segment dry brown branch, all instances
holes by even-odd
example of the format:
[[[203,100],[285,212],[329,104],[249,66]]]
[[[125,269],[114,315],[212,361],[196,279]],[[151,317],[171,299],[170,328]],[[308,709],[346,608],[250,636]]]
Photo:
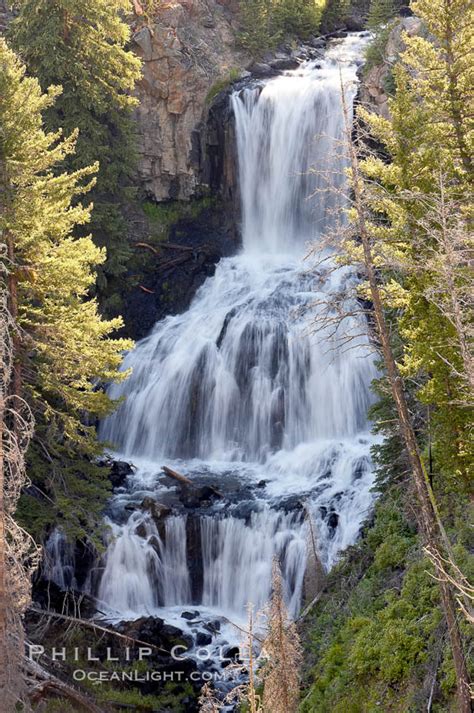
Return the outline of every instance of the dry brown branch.
[[[26,706],[24,668],[24,639],[22,617],[30,601],[31,575],[39,562],[39,549],[30,536],[15,521],[14,516],[18,499],[22,488],[26,484],[25,457],[34,427],[31,411],[16,389],[15,346],[18,342],[18,330],[10,309],[11,296],[9,291],[11,287],[8,236],[2,235],[4,242],[0,247],[1,266],[0,271],[0,489],[0,687],[2,691],[2,702],[8,710],[14,710],[17,703],[22,700]]]
[[[284,601],[282,580],[278,561],[274,559],[272,580],[273,592],[267,615],[268,623],[268,632],[265,639],[261,655],[265,659],[260,671],[264,686],[263,703],[264,713],[294,713],[298,708],[300,689],[300,678],[299,671],[302,660],[301,648],[295,623],[289,618]]]
[[[127,643],[142,646],[149,647],[165,654],[170,655],[169,651],[153,644],[122,634],[117,631],[98,624],[96,622],[65,614],[42,609],[34,606],[30,606],[29,610],[44,617],[58,619],[71,624],[85,628],[89,628],[99,633],[111,635],[122,640]]]
[[[28,660],[25,665],[25,672],[28,689],[28,694],[30,702],[36,707],[44,699],[51,695],[58,696],[69,701],[80,709],[92,713],[104,713],[103,708],[99,708],[91,698],[85,693],[65,683],[45,670],[36,662]]]
[[[474,586],[470,583],[462,572],[452,559],[443,557],[439,552],[430,547],[425,547],[424,550],[434,566],[436,574],[431,576],[438,581],[443,580],[451,584],[455,592],[456,599],[463,614],[469,623],[474,624]]]

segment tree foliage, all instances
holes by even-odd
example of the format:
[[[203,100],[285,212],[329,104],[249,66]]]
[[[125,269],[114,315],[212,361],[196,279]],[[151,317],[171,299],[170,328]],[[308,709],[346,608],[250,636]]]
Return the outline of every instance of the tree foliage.
[[[242,28],[240,37],[242,45],[254,56],[258,56],[268,49],[275,46],[278,42],[288,36],[293,36],[304,38],[317,31],[321,17],[322,5],[318,0],[247,0],[240,5],[241,24]]]
[[[105,251],[94,244],[90,236],[74,238],[75,228],[89,223],[91,206],[84,205],[79,199],[94,185],[95,165],[68,172],[64,171],[64,160],[74,154],[77,132],[63,138],[61,131],[49,132],[43,126],[43,113],[51,109],[60,91],[54,87],[43,93],[37,80],[25,76],[25,68],[2,40],[1,49],[0,135],[4,169],[1,179],[5,200],[0,222],[1,233],[8,236],[10,271],[13,278],[10,289],[20,331],[16,346],[17,371],[16,396],[24,394],[34,411],[37,424],[36,441],[29,458],[40,455],[45,472],[44,487],[48,502],[52,502],[56,513],[85,521],[95,508],[103,474],[96,483],[88,472],[89,464],[78,459],[95,455],[98,450],[94,427],[85,425],[85,413],[91,419],[104,417],[114,406],[97,384],[123,378],[118,371],[123,350],[131,346],[127,340],[110,339],[111,332],[121,327],[121,319],[105,320],[100,317],[96,300],[88,296],[95,279],[95,268],[105,261]],[[83,497],[81,506],[67,512],[67,504],[80,493]],[[68,470],[68,458],[75,461],[74,477]]]
[[[43,0],[17,0],[18,15],[12,24],[11,33],[13,43],[26,65],[29,73],[38,79],[43,90],[57,84],[63,89],[54,102],[45,107],[44,118],[47,129],[53,131],[63,128],[67,134],[79,128],[75,153],[67,152],[64,158],[69,169],[79,170],[99,161],[99,172],[91,196],[94,206],[91,222],[91,231],[97,245],[107,247],[107,254],[99,272],[99,289],[102,294],[110,292],[116,279],[124,273],[130,250],[123,215],[123,205],[132,194],[130,177],[134,162],[133,132],[130,113],[137,102],[131,93],[140,75],[140,62],[127,47],[131,32],[125,18],[131,7],[129,0],[58,0],[53,3]]]
[[[473,310],[469,258],[472,248],[469,226],[472,179],[472,97],[474,93],[474,75],[472,69],[472,38],[469,31],[471,8],[464,0],[438,0],[434,2],[418,1],[412,7],[425,23],[427,36],[405,37],[406,48],[394,73],[397,93],[390,103],[391,119],[387,120],[365,111],[361,113],[372,134],[384,145],[390,156],[389,162],[373,156],[366,158],[363,168],[367,181],[369,201],[374,217],[371,229],[376,242],[380,263],[391,270],[393,290],[386,303],[400,311],[398,327],[405,348],[401,363],[403,375],[419,382],[418,398],[432,409],[431,426],[435,443],[437,469],[449,478],[466,482],[473,456],[469,407],[472,403],[472,363],[468,355]]]

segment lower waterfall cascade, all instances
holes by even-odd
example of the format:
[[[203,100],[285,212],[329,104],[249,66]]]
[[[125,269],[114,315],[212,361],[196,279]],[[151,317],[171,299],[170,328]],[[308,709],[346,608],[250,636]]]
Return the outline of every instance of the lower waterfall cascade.
[[[342,192],[322,190],[329,174],[333,188],[344,185],[344,162],[338,149],[344,130],[340,91],[341,75],[351,107],[357,91],[357,74],[369,33],[350,33],[345,39],[331,41],[321,59],[261,82],[235,89],[230,99],[235,117],[242,212],[242,250],[237,256],[221,259],[213,276],[208,278],[185,313],[163,319],[125,358],[123,369],[133,369],[127,381],[109,388],[111,398],[124,398],[117,411],[101,424],[100,437],[115,447],[114,457],[134,463],[135,470],[122,487],[116,488],[107,512],[111,537],[93,593],[112,620],[156,615],[175,623],[189,606],[204,620],[221,616],[231,621],[245,621],[248,603],[260,610],[271,596],[272,561],[278,557],[289,612],[297,617],[304,593],[308,535],[308,513],[315,524],[320,560],[329,569],[344,548],[354,543],[373,503],[370,449],[374,441],[366,415],[371,402],[370,383],[376,374],[367,325],[356,317],[346,318],[346,328],[353,336],[352,349],[343,349],[336,336],[323,330],[313,335],[308,325],[318,302],[356,279],[350,269],[327,264],[314,270],[304,260],[309,243],[316,243],[345,212]],[[205,496],[183,501],[179,486],[160,472],[164,464],[187,476]],[[57,538],[51,541],[49,576],[57,580],[65,576],[54,558],[70,559]]]

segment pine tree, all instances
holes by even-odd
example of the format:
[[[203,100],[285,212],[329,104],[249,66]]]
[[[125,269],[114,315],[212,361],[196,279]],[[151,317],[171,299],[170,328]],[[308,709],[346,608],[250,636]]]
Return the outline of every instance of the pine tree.
[[[363,111],[363,117],[376,138],[385,145],[391,157],[390,164],[372,157],[363,164],[365,174],[380,190],[373,191],[372,209],[381,217],[377,230],[384,261],[396,266],[397,298],[402,309],[398,327],[405,346],[402,368],[403,374],[423,384],[417,395],[427,405],[433,406],[431,420],[434,442],[435,465],[454,486],[462,479],[468,482],[474,447],[472,440],[466,386],[469,381],[469,362],[466,358],[467,336],[465,328],[473,309],[466,297],[469,292],[468,268],[469,198],[472,182],[472,101],[474,82],[469,49],[472,43],[469,31],[473,9],[463,0],[440,0],[430,4],[422,0],[412,7],[423,19],[430,33],[429,37],[406,37],[407,48],[402,57],[402,64],[395,70],[396,94],[390,105],[392,118],[390,122]],[[441,204],[456,206],[451,216],[447,217],[443,228]],[[451,296],[449,301],[439,299],[440,279]],[[457,318],[453,311],[460,308],[461,298],[465,315]],[[450,275],[446,274],[448,260],[452,261]]]
[[[356,147],[352,140],[352,130],[343,91],[342,100],[345,119],[345,127],[349,173],[353,195],[353,204],[351,216],[354,229],[360,241],[359,245],[350,246],[351,238],[344,244],[353,260],[355,255],[366,277],[368,294],[371,300],[376,333],[396,411],[400,432],[408,456],[418,511],[417,518],[426,546],[432,551],[440,552],[445,556],[451,556],[451,545],[445,531],[418,443],[412,417],[409,410],[405,382],[394,355],[385,309],[385,303],[390,304],[395,294],[399,300],[400,291],[380,268],[386,266],[388,260],[402,248],[397,230],[400,214],[390,197],[384,203],[385,193],[381,194],[376,186],[374,195],[371,181],[365,180]],[[442,571],[437,571],[442,605],[455,667],[459,709],[464,713],[471,711],[469,678],[459,625],[457,619],[452,589],[442,575]],[[372,219],[373,214],[381,210],[391,218],[387,236]],[[398,172],[391,166],[392,188]],[[382,234],[387,242],[380,245]],[[372,165],[369,159],[364,167],[367,174],[367,164]],[[370,116],[365,112],[364,117],[370,121]],[[396,135],[392,133],[391,138],[396,140]],[[379,159],[373,159],[378,166]]]
[[[240,17],[241,25],[240,40],[243,47],[249,51],[253,58],[260,56],[266,50],[271,48],[278,42],[280,35],[278,28],[275,25],[273,14],[273,0],[247,0],[240,3]]]
[[[38,78],[43,90],[54,84],[63,87],[54,104],[47,107],[44,117],[48,130],[64,129],[67,134],[79,128],[76,152],[65,157],[69,170],[79,170],[99,160],[99,174],[91,196],[94,206],[90,228],[96,244],[107,248],[107,257],[99,271],[99,291],[102,296],[111,292],[118,277],[123,276],[130,251],[123,214],[123,206],[132,195],[131,174],[134,164],[133,130],[130,113],[136,102],[131,93],[140,74],[140,61],[126,47],[130,37],[130,30],[123,17],[131,10],[130,0],[58,0],[52,3],[47,0],[18,0],[19,13],[11,28],[12,42],[27,66],[29,73]]]
[[[1,179],[4,208],[0,217],[0,230],[8,240],[10,310],[20,328],[15,339],[15,376],[12,389],[13,399],[26,399],[33,409],[37,424],[34,448],[30,450],[30,459],[40,458],[44,474],[44,504],[50,504],[56,516],[61,515],[73,524],[87,522],[101,506],[100,496],[107,480],[88,460],[99,451],[93,427],[85,425],[85,413],[91,419],[104,417],[114,406],[97,385],[124,377],[118,373],[122,351],[130,347],[129,341],[109,339],[110,333],[123,325],[120,317],[106,322],[99,316],[97,302],[87,296],[95,280],[95,268],[105,260],[105,250],[95,246],[90,236],[74,238],[76,226],[85,226],[90,219],[90,206],[84,206],[79,200],[93,185],[96,166],[85,167],[73,172],[64,172],[63,163],[75,150],[76,132],[63,139],[61,132],[47,132],[43,126],[42,112],[50,110],[60,91],[56,88],[42,92],[36,79],[25,77],[25,68],[1,40],[2,66],[0,100],[0,137],[4,168]]]
[[[279,40],[289,36],[304,38],[313,32],[317,32],[320,23],[323,5],[319,0],[248,0],[240,3],[241,33],[240,37],[242,45],[251,53],[253,57],[257,57],[277,44]]]
[[[321,30],[325,33],[330,32],[345,26],[346,20],[350,12],[351,6],[351,0],[328,0],[323,6],[323,10],[321,24]]]
[[[369,28],[377,30],[383,25],[384,25],[396,15],[401,4],[395,0],[372,0],[370,4],[369,12],[367,20],[367,24]]]
[[[296,36],[303,39],[312,33],[317,32],[321,18],[322,8],[322,4],[314,0],[275,0],[274,7],[275,20],[282,34]]]

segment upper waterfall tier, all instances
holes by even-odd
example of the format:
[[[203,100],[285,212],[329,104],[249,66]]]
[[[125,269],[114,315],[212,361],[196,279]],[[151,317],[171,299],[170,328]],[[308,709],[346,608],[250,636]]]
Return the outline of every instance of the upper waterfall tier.
[[[231,96],[236,122],[243,222],[243,254],[220,262],[213,277],[206,281],[186,313],[163,320],[125,359],[124,368],[133,367],[131,378],[109,390],[111,398],[127,397],[116,413],[102,424],[101,435],[128,456],[149,458],[170,457],[265,461],[270,453],[323,439],[351,437],[365,429],[370,382],[374,374],[372,359],[360,358],[369,341],[366,336],[355,337],[350,350],[342,349],[334,335],[307,333],[312,304],[354,278],[347,269],[308,272],[302,260],[304,245],[326,232],[345,214],[342,192],[323,189],[340,187],[344,181],[344,161],[339,158],[343,129],[340,87],[343,79],[350,101],[355,93],[356,60],[364,40],[355,35],[332,47],[321,62],[312,62],[267,82],[262,88],[247,88]],[[354,335],[367,331],[356,320],[347,320],[343,328]]]
[[[321,61],[310,62],[269,82],[265,86],[234,93],[232,103],[237,125],[240,188],[242,197],[244,251],[255,253],[300,252],[303,245],[330,230],[337,212],[343,205],[343,197],[335,191],[326,189],[340,187],[344,182],[344,162],[341,143],[344,133],[344,122],[341,104],[341,80],[344,84],[349,109],[356,90],[356,60],[360,60],[362,37],[352,36],[329,50]]]

